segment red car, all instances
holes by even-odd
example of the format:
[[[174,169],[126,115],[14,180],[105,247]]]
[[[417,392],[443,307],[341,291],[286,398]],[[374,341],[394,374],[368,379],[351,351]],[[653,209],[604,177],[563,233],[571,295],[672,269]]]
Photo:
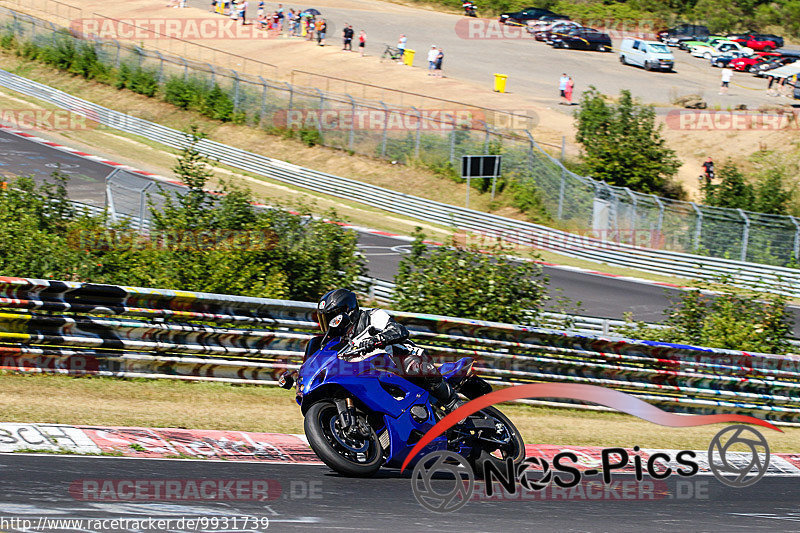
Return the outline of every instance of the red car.
[[[755,72],[751,68],[760,63],[776,58],[781,57],[782,54],[770,52],[759,52],[754,55],[755,56],[736,58],[730,61],[729,66],[737,71],[742,71]]]
[[[758,51],[764,51],[768,52],[780,47],[776,39],[772,39],[763,35],[747,34],[749,35],[735,35],[729,38],[734,41],[752,49]]]

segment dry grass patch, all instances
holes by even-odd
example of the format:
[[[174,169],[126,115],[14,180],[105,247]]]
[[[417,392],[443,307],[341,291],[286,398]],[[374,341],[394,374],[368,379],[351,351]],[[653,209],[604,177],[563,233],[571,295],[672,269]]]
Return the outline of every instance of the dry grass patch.
[[[49,375],[22,375],[5,373],[0,375],[0,404],[3,422],[53,423],[115,426],[164,427],[292,433],[303,433],[303,419],[292,392],[273,387],[240,386],[218,383],[157,380],[118,380],[110,378],[77,378]],[[502,408],[522,431],[526,442],[563,445],[640,446],[645,448],[706,449],[713,435],[724,426],[720,425],[687,429],[664,428],[625,414],[559,409],[518,405],[507,405]],[[775,452],[800,452],[800,428],[785,428],[782,434],[767,430],[762,431]]]

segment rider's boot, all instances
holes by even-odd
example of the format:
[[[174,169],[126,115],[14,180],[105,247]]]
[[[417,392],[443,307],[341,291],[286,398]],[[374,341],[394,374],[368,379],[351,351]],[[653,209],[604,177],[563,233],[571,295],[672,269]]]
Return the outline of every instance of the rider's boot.
[[[448,414],[467,402],[460,399],[454,388],[445,380],[441,379],[442,380],[432,386],[429,393],[437,399],[439,403]]]

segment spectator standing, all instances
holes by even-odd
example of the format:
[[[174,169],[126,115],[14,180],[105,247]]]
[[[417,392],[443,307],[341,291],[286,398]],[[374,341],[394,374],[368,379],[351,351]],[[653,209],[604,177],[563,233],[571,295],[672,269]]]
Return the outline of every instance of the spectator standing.
[[[285,19],[284,9],[282,5],[283,4],[278,4],[278,7],[276,11],[278,21],[277,22],[277,29],[280,33],[283,30]]]
[[[327,24],[326,19],[320,19],[318,30],[317,41],[319,46],[325,46],[325,40],[327,29]]]
[[[233,21],[237,20],[238,16],[238,9],[237,2],[236,0],[232,0],[230,4],[229,18],[230,17]]]
[[[442,65],[444,56],[443,49],[438,48],[436,57],[435,62],[435,67],[434,74],[438,77],[442,78]]]
[[[397,47],[400,53],[400,56],[401,64],[403,63],[406,46],[407,44],[407,38],[405,34],[401,34],[398,43]]]
[[[428,66],[428,76],[434,75],[434,71],[436,66],[436,62],[438,55],[438,50],[436,46],[432,45],[429,51],[427,56]]]
[[[721,74],[721,85],[719,94],[727,94],[728,92],[730,82],[732,78],[733,71],[726,66],[722,69]]]
[[[346,24],[343,33],[343,38],[344,42],[343,49],[344,50],[352,51],[352,42],[354,34],[354,31],[351,25]]]
[[[246,25],[246,13],[248,5],[248,4],[247,0],[245,0],[239,3],[239,11],[242,23],[242,25]]]
[[[572,105],[572,98],[574,87],[574,80],[570,77],[569,77],[565,90],[565,98],[566,100],[568,105]]]
[[[561,104],[565,103],[566,99],[566,91],[567,85],[569,81],[569,78],[566,73],[562,73],[562,75],[559,80],[559,92],[562,99]]]
[[[359,36],[359,47],[361,52],[361,56],[364,57],[365,53],[366,35],[365,31],[361,29]]]

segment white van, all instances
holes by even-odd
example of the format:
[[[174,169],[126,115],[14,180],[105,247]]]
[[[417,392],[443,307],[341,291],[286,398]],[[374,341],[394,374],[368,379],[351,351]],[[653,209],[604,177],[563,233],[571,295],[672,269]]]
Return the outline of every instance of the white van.
[[[648,41],[632,38],[624,38],[620,47],[620,63],[640,66],[647,70],[660,69],[668,71],[672,71],[674,66],[674,56],[666,45],[660,42],[652,41]]]

